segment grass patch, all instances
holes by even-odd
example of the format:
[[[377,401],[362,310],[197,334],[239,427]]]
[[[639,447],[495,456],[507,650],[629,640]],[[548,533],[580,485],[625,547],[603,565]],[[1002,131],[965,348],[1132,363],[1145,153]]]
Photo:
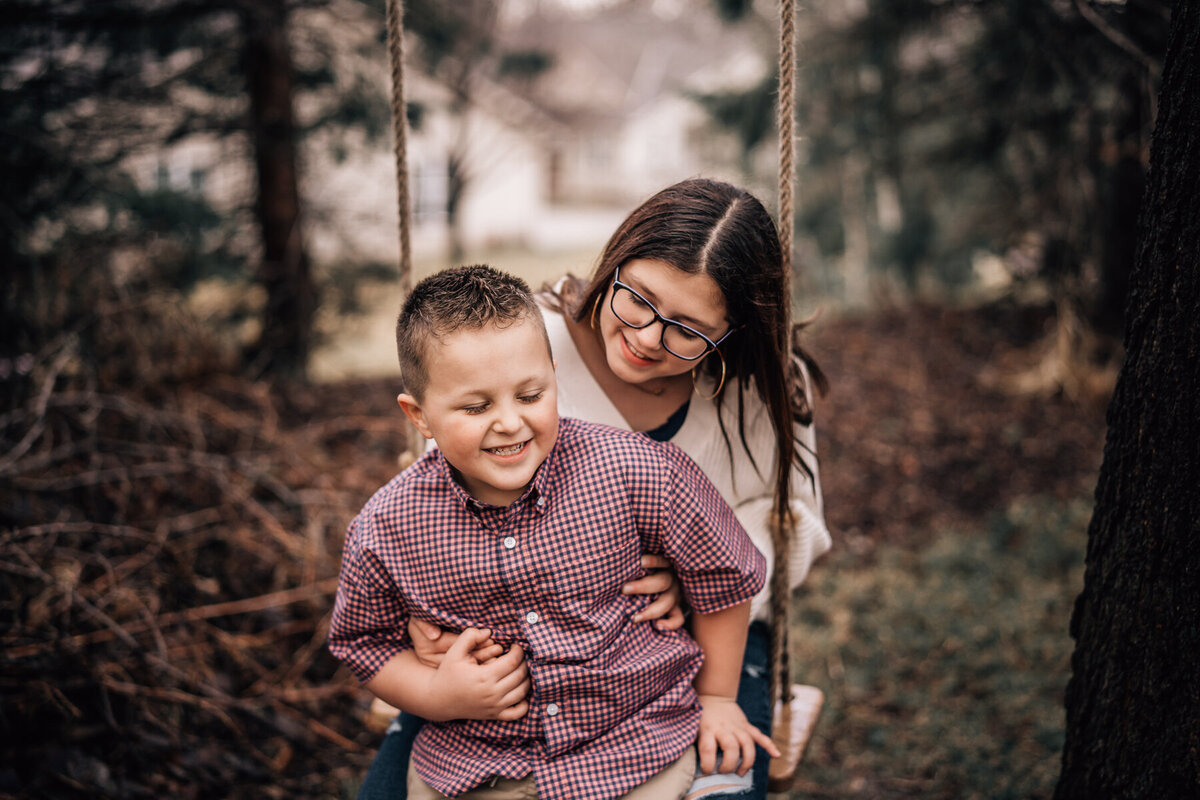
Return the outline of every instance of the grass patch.
[[[828,695],[825,708],[791,797],[884,798],[1050,798],[1059,773],[1064,721],[1063,700],[1073,643],[1067,631],[1074,600],[1082,587],[1084,554],[1091,503],[1024,499],[986,521],[981,531],[943,533],[919,551],[882,544],[870,565],[856,564],[843,551],[817,566],[798,600],[792,636],[794,675],[798,680],[821,687]]]

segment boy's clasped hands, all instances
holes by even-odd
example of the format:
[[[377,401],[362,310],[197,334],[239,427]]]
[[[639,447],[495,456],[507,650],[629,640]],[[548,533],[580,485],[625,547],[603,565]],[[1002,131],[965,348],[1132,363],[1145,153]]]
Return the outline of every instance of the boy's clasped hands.
[[[408,624],[417,657],[422,663],[436,669],[430,676],[427,690],[430,701],[441,710],[445,719],[471,719],[509,721],[519,719],[527,713],[530,680],[523,649],[517,643],[507,649],[493,640],[489,630],[470,627],[457,636],[445,634],[437,627],[412,618]]]

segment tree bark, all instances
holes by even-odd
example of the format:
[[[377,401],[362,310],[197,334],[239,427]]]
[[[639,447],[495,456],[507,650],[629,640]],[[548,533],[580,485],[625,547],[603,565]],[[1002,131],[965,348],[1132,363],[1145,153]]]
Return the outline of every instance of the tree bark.
[[[1090,528],[1084,588],[1076,603],[1070,631],[1077,642],[1066,696],[1067,730],[1057,800],[1104,798],[1200,798],[1200,676],[1195,665],[1200,648],[1200,328],[1200,22],[1200,3],[1176,2],[1163,79],[1127,314],[1126,358],[1108,413],[1109,429]]]
[[[263,251],[259,277],[267,292],[260,337],[253,349],[252,364],[262,372],[303,377],[308,357],[317,296],[302,235],[293,114],[293,72],[286,35],[286,11],[283,0],[259,0],[246,4],[244,18],[246,28],[245,63],[250,102],[251,130],[256,161],[258,190],[257,213],[262,233]]]

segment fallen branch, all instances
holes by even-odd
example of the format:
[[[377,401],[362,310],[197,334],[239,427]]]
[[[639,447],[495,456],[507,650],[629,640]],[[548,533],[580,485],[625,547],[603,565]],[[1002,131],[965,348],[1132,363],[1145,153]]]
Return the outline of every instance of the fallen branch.
[[[146,632],[152,625],[162,628],[188,622],[255,612],[287,605],[332,594],[336,590],[337,578],[329,578],[310,585],[240,600],[213,604],[160,615],[149,621],[137,622],[122,626],[110,621],[109,628],[76,635],[55,641],[28,645],[7,647],[5,653],[9,659],[20,659],[61,647],[79,647],[109,641],[118,637],[131,646],[138,647],[131,635]]]

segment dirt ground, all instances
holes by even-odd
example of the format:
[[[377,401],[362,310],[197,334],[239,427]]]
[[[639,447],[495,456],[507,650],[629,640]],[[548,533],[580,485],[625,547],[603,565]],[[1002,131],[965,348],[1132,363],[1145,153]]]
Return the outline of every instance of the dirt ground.
[[[1053,361],[1054,320],[1048,310],[1001,306],[972,312],[921,306],[816,323],[811,339],[812,351],[827,374],[832,389],[817,405],[818,444],[827,518],[837,546],[865,555],[879,541],[918,546],[937,530],[953,527],[968,528],[1016,498],[1045,495],[1064,501],[1092,495],[1098,475],[1104,442],[1106,395],[1094,388],[1071,395],[1043,380],[1039,392],[1024,388]]]

